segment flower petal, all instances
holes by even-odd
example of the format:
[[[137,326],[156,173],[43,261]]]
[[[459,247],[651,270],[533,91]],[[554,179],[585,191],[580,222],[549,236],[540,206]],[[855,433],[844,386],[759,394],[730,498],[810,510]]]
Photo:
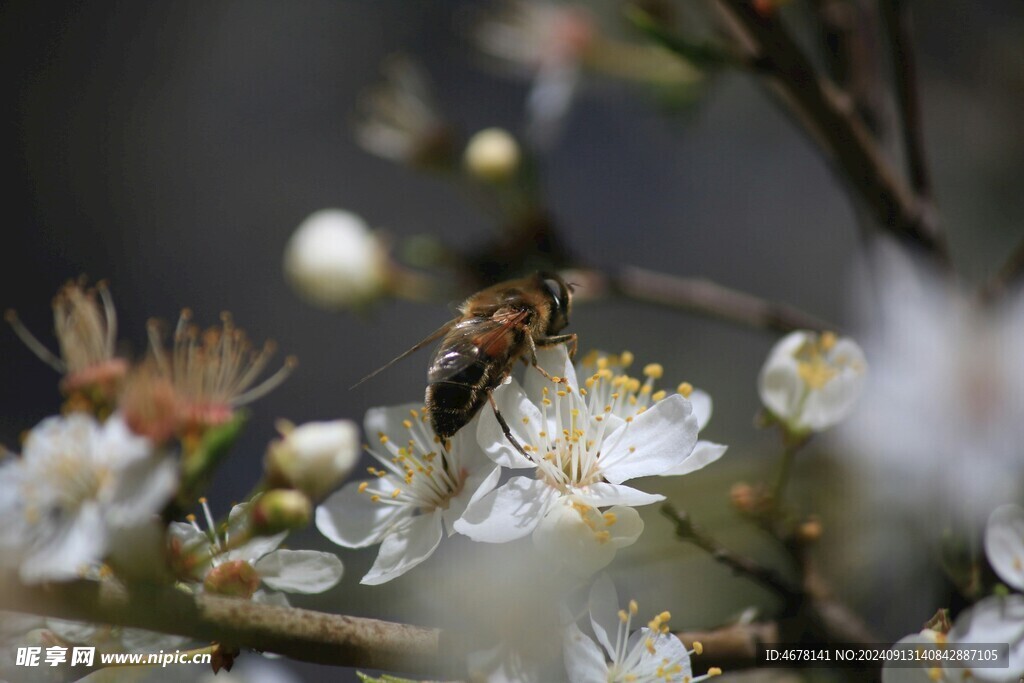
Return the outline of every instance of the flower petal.
[[[514,379],[507,385],[499,386],[492,394],[498,409],[507,422],[511,432],[521,446],[527,446],[539,443],[538,431],[544,429],[542,415],[518,383]],[[477,439],[480,447],[492,461],[501,466],[516,469],[536,467],[534,463],[522,455],[509,441],[489,406],[485,406],[482,410],[477,426]]]
[[[604,513],[568,497],[561,497],[551,508],[541,521],[532,537],[536,548],[553,564],[566,574],[585,579],[607,566],[613,560],[618,548],[634,543],[643,527],[637,512],[631,507],[615,507]]]
[[[685,475],[698,470],[716,461],[723,456],[729,446],[699,440],[690,455],[677,465],[662,473],[663,476]]]
[[[709,393],[699,389],[695,389],[686,397],[690,402],[692,407],[692,411],[698,422],[698,429],[703,430],[709,422],[712,415],[713,403]]]
[[[758,389],[761,400],[771,413],[784,421],[788,421],[797,417],[805,391],[805,385],[800,379],[795,354],[804,344],[812,341],[812,334],[804,331],[794,331],[781,339],[773,346],[758,377]]]
[[[1024,508],[1011,504],[999,507],[991,515],[985,530],[984,544],[987,558],[998,576],[1009,585],[1019,591],[1024,590]]]
[[[607,437],[606,442],[611,447],[601,455],[602,473],[608,481],[617,484],[629,479],[660,474],[684,460],[690,455],[697,441],[698,426],[689,402],[680,395],[675,394],[659,402]]]
[[[468,476],[461,491],[450,499],[448,508],[441,512],[448,531],[449,536],[457,533],[455,529],[454,524],[464,513],[468,505],[494,490],[501,478],[502,468],[493,465],[490,469],[479,469]]]
[[[19,577],[26,583],[69,580],[79,578],[82,569],[99,561],[106,554],[109,538],[99,507],[94,501],[88,501],[79,507],[77,515],[70,519],[63,520],[47,530],[47,535],[34,544],[20,566]]]
[[[343,576],[343,566],[339,558],[333,554],[311,550],[289,550],[279,549],[268,554],[256,562],[254,567],[264,583],[271,588],[282,591],[309,594],[320,593],[334,587]]]
[[[457,531],[477,541],[496,543],[502,543],[524,537],[533,531],[559,494],[544,482],[520,476],[511,479],[502,486],[469,505],[463,515],[454,525]]]
[[[563,641],[563,654],[569,683],[605,683],[608,679],[609,669],[600,647],[588,637],[574,624],[570,624],[566,629]]]
[[[315,518],[317,529],[332,542],[347,548],[360,548],[379,543],[389,529],[401,519],[411,514],[411,510],[397,505],[373,503],[367,494],[358,492],[362,481],[355,481],[348,484],[330,496],[316,508]],[[391,489],[387,478],[369,479],[369,484],[386,492]]]
[[[367,574],[362,578],[361,583],[368,585],[379,585],[398,577],[429,558],[440,543],[443,534],[441,514],[434,512],[411,517],[400,521],[383,539],[377,559]]]
[[[613,583],[606,573],[601,573],[591,586],[588,598],[589,610],[592,628],[599,642],[610,656],[614,656],[615,650],[613,639],[617,637],[619,627],[618,612],[620,608],[617,591]]]
[[[574,498],[594,507],[603,507],[615,505],[634,506],[646,505],[662,501],[665,497],[659,494],[649,494],[634,488],[621,484],[612,484],[600,482],[587,486],[578,492],[574,493]]]

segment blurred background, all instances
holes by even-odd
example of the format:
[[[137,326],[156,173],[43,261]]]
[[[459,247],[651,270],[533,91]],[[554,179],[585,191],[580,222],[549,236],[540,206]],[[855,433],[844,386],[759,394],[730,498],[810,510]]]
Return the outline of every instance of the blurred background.
[[[451,315],[445,305],[385,302],[366,315],[325,312],[298,300],[282,276],[282,250],[293,230],[310,212],[331,206],[351,210],[397,239],[425,233],[459,245],[485,242],[499,227],[450,183],[370,155],[355,144],[351,129],[358,93],[379,80],[381,61],[398,50],[421,59],[436,85],[438,101],[451,120],[467,133],[497,125],[521,133],[528,82],[489,70],[457,27],[470,3],[408,0],[274,2],[0,2],[0,109],[4,123],[0,153],[8,202],[0,270],[0,307],[13,309],[42,340],[52,343],[50,299],[62,283],[81,274],[110,280],[127,354],[137,357],[145,351],[145,321],[152,316],[172,320],[187,305],[200,325],[212,325],[224,309],[258,342],[270,337],[301,363],[285,385],[253,406],[250,427],[210,491],[211,504],[222,512],[257,479],[274,420],[361,419],[367,407],[419,400],[430,354],[424,352],[352,392],[347,387],[433,330]],[[707,82],[693,102],[668,114],[639,87],[586,80],[556,142],[540,159],[543,189],[565,242],[589,264],[630,265],[715,281],[794,305],[841,325],[849,322],[848,276],[858,243],[855,217],[843,189],[809,143],[748,76],[723,72]],[[1018,0],[951,0],[913,4],[928,155],[956,266],[973,283],[990,274],[1024,231],[1024,138],[1018,128],[1024,101],[1024,6]],[[730,483],[771,477],[779,449],[775,436],[755,430],[757,372],[775,336],[633,302],[580,305],[571,324],[584,349],[632,350],[640,362],[662,362],[669,385],[685,379],[715,397],[715,415],[704,437],[731,445],[725,460],[689,478],[652,484],[730,544],[755,554],[767,552],[765,540],[736,521],[727,504]],[[751,603],[771,610],[771,597],[672,539],[671,526],[652,508],[643,511],[648,528],[638,545],[619,555],[612,571],[644,606],[671,609],[676,628],[720,623]],[[406,608],[427,580],[445,591],[475,557],[458,539],[425,564],[414,584],[408,575],[382,588],[358,585],[376,552],[339,551],[347,570],[341,585],[315,601],[316,608],[388,619],[411,619]],[[20,434],[59,406],[55,375],[6,330],[0,333],[0,442],[15,450]],[[882,590],[869,562],[845,552],[841,534],[826,548],[837,591],[868,612],[881,635],[893,640],[918,627],[937,607],[927,596]],[[794,493],[829,524],[843,510],[842,464],[830,458],[824,439],[802,453]],[[289,663],[304,681],[339,680],[337,670]],[[328,547],[313,530],[291,538],[292,547]]]

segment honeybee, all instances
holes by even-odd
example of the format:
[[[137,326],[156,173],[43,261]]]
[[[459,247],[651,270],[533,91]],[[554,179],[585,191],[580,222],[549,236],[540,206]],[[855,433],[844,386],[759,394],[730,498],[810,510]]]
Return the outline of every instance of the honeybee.
[[[573,356],[576,349],[576,334],[560,334],[568,324],[572,298],[572,287],[559,275],[552,273],[538,273],[531,276],[495,284],[467,298],[459,307],[460,316],[451,320],[410,349],[364,379],[360,383],[437,339],[442,339],[433,356],[428,371],[425,405],[433,429],[441,439],[448,439],[471,420],[488,400],[507,438],[521,450],[490,395],[510,374],[517,360],[521,359],[546,375],[545,371],[537,365],[536,349],[567,343]]]

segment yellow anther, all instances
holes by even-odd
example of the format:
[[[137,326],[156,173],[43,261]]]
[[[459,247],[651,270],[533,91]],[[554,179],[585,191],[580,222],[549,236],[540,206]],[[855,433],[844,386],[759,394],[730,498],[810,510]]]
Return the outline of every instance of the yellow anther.
[[[648,652],[653,656],[656,652],[654,645],[654,640],[651,638],[647,638],[645,641],[645,646]]]
[[[597,359],[597,368],[600,370],[604,370],[608,368],[609,364],[609,359],[606,357],[602,357]]]
[[[658,615],[658,619],[663,623],[669,621],[671,617],[670,611],[664,611]]]
[[[360,493],[364,493],[368,487],[369,486],[369,482],[363,481],[358,486],[358,492]]]
[[[523,417],[522,420],[523,424],[529,424],[529,418],[527,417]]]
[[[186,520],[191,523],[196,521],[196,519],[197,519],[195,514],[190,513],[186,515]]]
[[[418,411],[414,409],[410,409],[409,413],[411,414],[409,415],[415,419],[419,417],[419,415]]]
[[[579,392],[581,396],[586,396],[588,395],[588,391],[584,388],[580,386],[579,391]]]
[[[631,615],[636,615],[638,612],[638,603],[634,600],[630,600],[629,605],[629,611]]]
[[[200,497],[199,499],[198,497],[198,502],[200,505],[204,505],[208,503],[208,501],[206,497]]]
[[[687,398],[692,394],[694,387],[688,382],[684,381],[678,385],[677,389],[677,393]]]
[[[370,497],[371,502],[376,503],[380,501],[380,496],[375,494]]]
[[[397,488],[395,489],[394,489],[391,495],[391,498],[394,499],[398,497],[401,493],[401,489]]]
[[[599,356],[598,350],[592,350],[586,354],[583,358],[581,362],[584,367],[593,367],[597,363]]]
[[[699,655],[703,654],[703,644],[699,641],[694,641],[692,646],[694,654]]]
[[[558,397],[564,397],[567,395],[565,391],[564,390],[560,390],[556,392]]]
[[[626,387],[628,391],[635,393],[639,391],[641,385],[639,379],[633,378],[629,378],[628,382],[626,382]]]
[[[406,419],[407,420],[403,420],[403,426],[407,429],[411,429],[412,427],[412,423],[410,420]]]
[[[574,407],[571,411],[572,418],[573,417],[579,417],[579,409],[575,408]]]
[[[379,442],[382,444],[387,444],[389,440],[388,436],[382,433],[379,436]]]
[[[656,402],[660,401],[666,397],[666,391],[660,390],[652,395],[652,400]]]
[[[606,524],[606,525],[611,526],[615,524],[617,520],[615,513],[610,512],[606,512],[602,514]]]
[[[651,394],[652,390],[652,386],[650,384],[646,384],[640,388],[639,393],[643,395]]]
[[[663,376],[664,372],[662,365],[655,363],[651,363],[644,367],[643,372],[644,375],[653,379],[659,379]]]
[[[552,382],[557,384],[561,382],[562,382],[562,378],[561,378],[557,376],[552,376],[551,379]]]
[[[722,669],[718,667],[709,667],[707,674],[709,676],[717,676],[722,674]]]
[[[545,397],[542,400],[543,405],[548,406],[552,405],[552,404],[551,400]]]
[[[618,612],[618,617],[620,621],[620,622],[625,623],[628,621],[628,616],[626,611],[620,609]]]
[[[634,357],[633,353],[627,350],[622,352],[619,357],[619,361],[623,368],[630,366],[634,362]]]
[[[829,351],[836,345],[837,338],[834,332],[826,331],[820,336],[820,345],[823,351]]]

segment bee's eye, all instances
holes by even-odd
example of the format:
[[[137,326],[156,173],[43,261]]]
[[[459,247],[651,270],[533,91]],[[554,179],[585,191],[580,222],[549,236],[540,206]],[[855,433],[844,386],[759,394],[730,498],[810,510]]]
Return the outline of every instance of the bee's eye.
[[[564,286],[556,280],[550,279],[545,279],[544,282],[546,288],[553,298],[556,310],[562,308],[563,302]]]

